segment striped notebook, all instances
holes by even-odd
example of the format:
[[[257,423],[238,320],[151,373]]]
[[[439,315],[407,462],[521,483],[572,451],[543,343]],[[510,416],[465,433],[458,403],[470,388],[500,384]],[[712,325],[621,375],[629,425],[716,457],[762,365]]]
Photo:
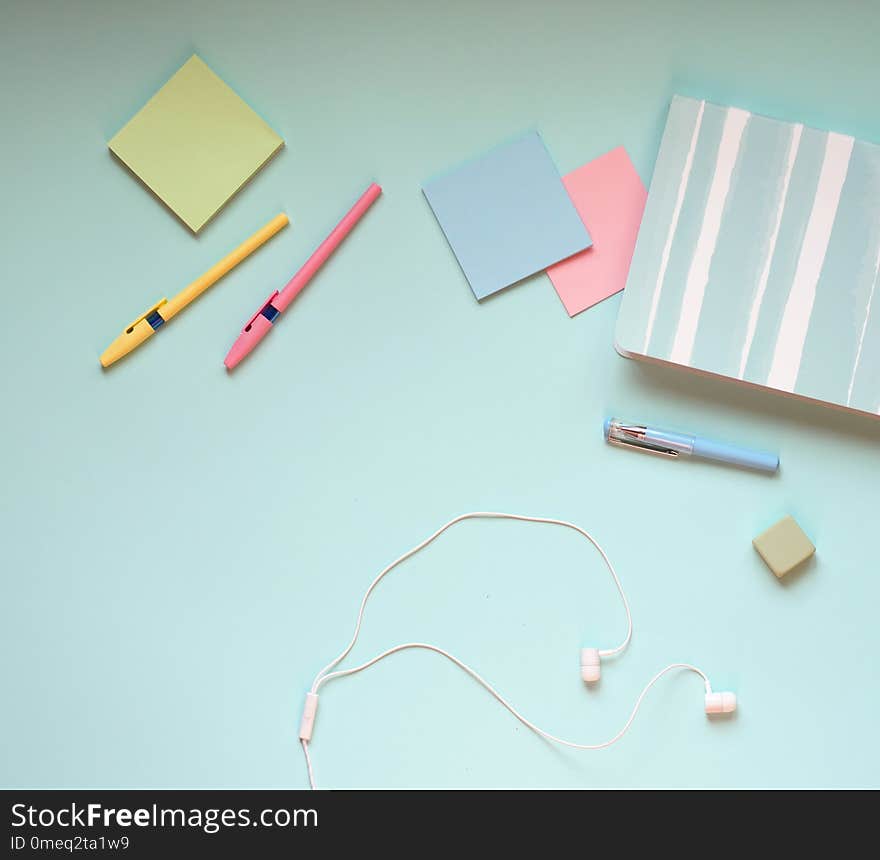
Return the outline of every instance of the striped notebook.
[[[616,347],[623,355],[672,363],[876,415],[880,412],[880,145],[676,95],[671,105],[617,323]]]

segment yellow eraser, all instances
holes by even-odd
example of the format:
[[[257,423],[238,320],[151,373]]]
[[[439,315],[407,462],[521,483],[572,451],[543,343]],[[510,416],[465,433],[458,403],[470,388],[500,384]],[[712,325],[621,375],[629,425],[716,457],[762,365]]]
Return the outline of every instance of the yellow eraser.
[[[753,545],[764,561],[776,576],[781,578],[815,553],[815,547],[793,518],[786,516],[753,540]]]

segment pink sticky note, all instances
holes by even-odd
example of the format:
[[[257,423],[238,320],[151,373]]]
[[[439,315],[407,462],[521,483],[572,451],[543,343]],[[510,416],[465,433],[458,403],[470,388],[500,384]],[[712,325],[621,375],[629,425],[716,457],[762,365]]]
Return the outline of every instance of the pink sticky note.
[[[574,316],[624,288],[647,196],[647,192],[624,148],[620,146],[563,177],[564,185],[593,240],[593,246],[550,267],[546,270],[568,314]]]

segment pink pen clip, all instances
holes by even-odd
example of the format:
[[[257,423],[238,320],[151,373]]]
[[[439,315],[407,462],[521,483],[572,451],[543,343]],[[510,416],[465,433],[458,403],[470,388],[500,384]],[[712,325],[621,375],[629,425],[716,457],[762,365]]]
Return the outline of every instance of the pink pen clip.
[[[247,323],[242,330],[243,334],[249,332],[255,321],[260,315],[264,315],[266,309],[279,294],[279,290],[275,290],[264,302],[260,309],[256,313]],[[271,315],[273,319],[278,313],[276,308],[274,313]]]
[[[248,322],[243,329],[224,360],[225,367],[230,370],[236,366],[262,339],[272,327],[272,321],[279,313],[271,303],[280,293],[276,290],[270,295],[257,312]],[[269,315],[265,313],[267,309],[271,309]]]

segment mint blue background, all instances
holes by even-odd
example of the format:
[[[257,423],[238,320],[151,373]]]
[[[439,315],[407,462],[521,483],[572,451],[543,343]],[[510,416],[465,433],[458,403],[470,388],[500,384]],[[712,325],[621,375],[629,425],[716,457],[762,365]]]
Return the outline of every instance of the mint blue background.
[[[534,737],[454,667],[427,653],[402,654],[323,693],[312,752],[322,786],[877,786],[878,490],[880,423],[621,359],[611,348],[618,296],[570,321],[543,274],[478,306],[419,188],[426,177],[536,126],[563,173],[622,143],[648,182],[670,96],[681,92],[878,141],[876,3],[585,3],[27,3],[6,1],[0,50],[3,419],[0,425],[2,574],[0,780],[6,786],[305,786],[306,778],[296,734],[303,695],[316,671],[347,642],[362,590],[378,569],[456,513],[484,508],[566,517],[594,531],[620,569],[637,623],[632,648],[604,668],[600,690],[584,691],[576,668],[581,645],[614,646],[623,634],[623,614],[606,573],[586,541],[544,526],[466,523],[383,585],[369,610],[357,658],[410,638],[440,643],[471,663],[547,730],[589,742],[615,733],[650,674],[669,662],[692,659],[741,700],[735,720],[708,722],[698,679],[686,674],[655,687],[625,741],[601,754],[559,750]],[[195,50],[287,140],[287,148],[195,239],[112,159],[104,143]],[[251,361],[227,378],[221,358],[258,302],[284,281],[373,176],[386,188],[384,197]],[[600,439],[608,412],[780,451],[783,466],[776,478],[611,450]],[[126,323],[157,299],[174,292],[282,208],[294,224],[124,363],[104,374],[97,356]],[[790,512],[819,547],[804,572],[778,583],[753,551],[750,538]]]

